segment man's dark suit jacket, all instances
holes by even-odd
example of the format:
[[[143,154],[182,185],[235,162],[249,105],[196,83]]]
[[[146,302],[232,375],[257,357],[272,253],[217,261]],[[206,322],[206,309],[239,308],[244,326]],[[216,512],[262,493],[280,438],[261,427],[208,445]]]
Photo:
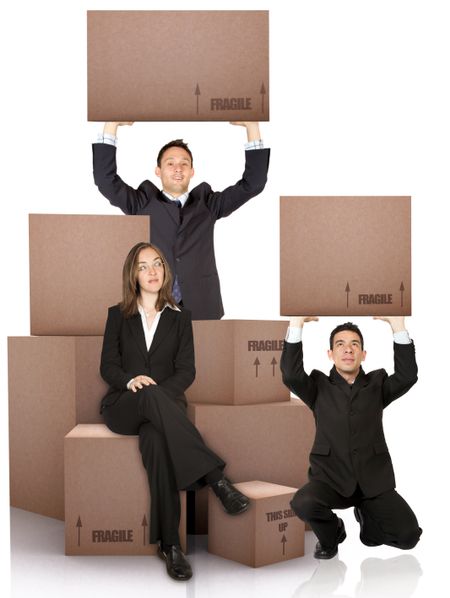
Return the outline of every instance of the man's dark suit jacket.
[[[100,371],[103,379],[111,386],[102,401],[101,412],[105,406],[113,404],[125,392],[132,392],[127,390],[127,384],[134,376],[147,375],[154,379],[158,386],[166,391],[173,397],[186,403],[184,392],[192,383],[195,377],[194,352],[191,317],[190,312],[184,309],[178,312],[166,306],[162,313],[150,349],[147,351],[140,313],[128,319],[124,318],[118,306],[109,307],[103,342]]]
[[[100,191],[113,205],[119,207],[125,214],[140,215],[149,215],[151,219],[151,241],[161,250],[168,261],[172,272],[177,275],[181,290],[183,303],[192,313],[193,319],[220,319],[224,313],[220,290],[220,284],[215,261],[214,246],[214,226],[217,219],[227,216],[263,190],[266,182],[269,159],[269,149],[245,151],[246,159],[245,170],[241,180],[221,192],[214,192],[205,181],[190,191],[189,197],[182,210],[164,196],[154,184],[147,180],[141,183],[137,189],[130,187],[117,175],[116,158],[116,147],[106,144],[93,144],[94,180]]]
[[[285,343],[282,352],[281,367],[284,383],[312,409],[316,424],[316,435],[310,456],[309,479],[326,483],[343,496],[352,496],[358,483],[365,497],[376,496],[395,487],[394,473],[382,426],[383,409],[393,401],[407,392],[417,380],[417,367],[415,359],[415,349],[413,344],[394,344],[395,373],[389,377],[384,369],[376,370],[367,374],[361,369],[353,385],[349,385],[338,373],[334,366],[329,376],[315,369],[308,375],[304,372],[302,343]]]

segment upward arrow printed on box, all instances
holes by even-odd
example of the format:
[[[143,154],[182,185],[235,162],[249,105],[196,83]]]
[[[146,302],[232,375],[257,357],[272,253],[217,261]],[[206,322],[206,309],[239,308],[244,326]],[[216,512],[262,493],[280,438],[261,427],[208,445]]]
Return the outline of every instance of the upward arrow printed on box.
[[[255,377],[258,377],[258,368],[260,364],[258,357],[257,356],[253,364],[254,366],[255,364]]]
[[[79,515],[76,526],[78,531],[78,547],[80,547],[80,533],[82,525],[81,519]]]

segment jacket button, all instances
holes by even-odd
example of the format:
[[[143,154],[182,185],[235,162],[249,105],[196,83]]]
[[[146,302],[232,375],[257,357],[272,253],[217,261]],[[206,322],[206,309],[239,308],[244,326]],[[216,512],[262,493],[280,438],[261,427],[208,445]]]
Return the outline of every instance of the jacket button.
[[[350,416],[353,416],[355,412],[353,411],[355,410],[350,410]]]
[[[357,449],[353,449],[352,452],[353,454],[357,454],[358,450],[357,452]]]

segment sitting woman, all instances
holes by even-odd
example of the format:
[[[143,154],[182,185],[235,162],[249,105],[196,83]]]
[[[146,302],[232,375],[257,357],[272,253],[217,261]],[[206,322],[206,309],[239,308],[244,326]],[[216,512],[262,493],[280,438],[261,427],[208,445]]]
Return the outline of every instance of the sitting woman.
[[[195,379],[193,336],[190,312],[177,306],[172,296],[172,275],[160,251],[150,243],[137,243],[129,253],[123,266],[123,297],[121,303],[109,309],[104,337],[101,361],[101,375],[110,387],[101,404],[101,412],[109,429],[120,434],[139,436],[139,447],[148,476],[151,496],[150,519],[150,543],[158,543],[158,554],[166,563],[168,574],[176,580],[188,580],[192,575],[192,570],[181,549],[178,530],[180,518],[179,490],[197,488],[209,484],[229,514],[239,514],[249,507],[249,499],[238,491],[223,475],[225,463],[206,446],[200,434],[187,417],[185,391]]]

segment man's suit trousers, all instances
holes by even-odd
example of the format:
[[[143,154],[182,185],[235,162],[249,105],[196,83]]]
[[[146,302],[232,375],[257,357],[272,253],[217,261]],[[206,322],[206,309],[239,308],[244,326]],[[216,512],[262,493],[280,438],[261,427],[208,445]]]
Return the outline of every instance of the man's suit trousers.
[[[186,416],[186,404],[181,400],[176,399],[157,385],[150,385],[134,393],[130,391],[122,394],[118,400],[104,409],[103,414],[106,424],[113,432],[128,435],[139,435],[139,446],[144,466],[148,476],[151,496],[150,519],[150,543],[161,541],[165,544],[179,544],[178,530],[180,518],[179,490],[186,489],[197,483],[201,485],[205,483],[204,476],[215,470],[224,468],[225,463],[206,446],[199,432]]]
[[[330,548],[334,546],[336,542],[338,519],[331,509],[345,509],[351,507],[357,507],[361,511],[363,523],[360,536],[361,541],[367,545],[379,545],[384,544],[402,549],[411,549],[416,545],[422,532],[415,515],[404,499],[393,489],[374,497],[368,498],[364,497],[359,486],[351,496],[345,498],[328,485],[319,481],[311,481],[300,489],[293,497],[291,505],[298,517],[309,524],[323,547]]]

